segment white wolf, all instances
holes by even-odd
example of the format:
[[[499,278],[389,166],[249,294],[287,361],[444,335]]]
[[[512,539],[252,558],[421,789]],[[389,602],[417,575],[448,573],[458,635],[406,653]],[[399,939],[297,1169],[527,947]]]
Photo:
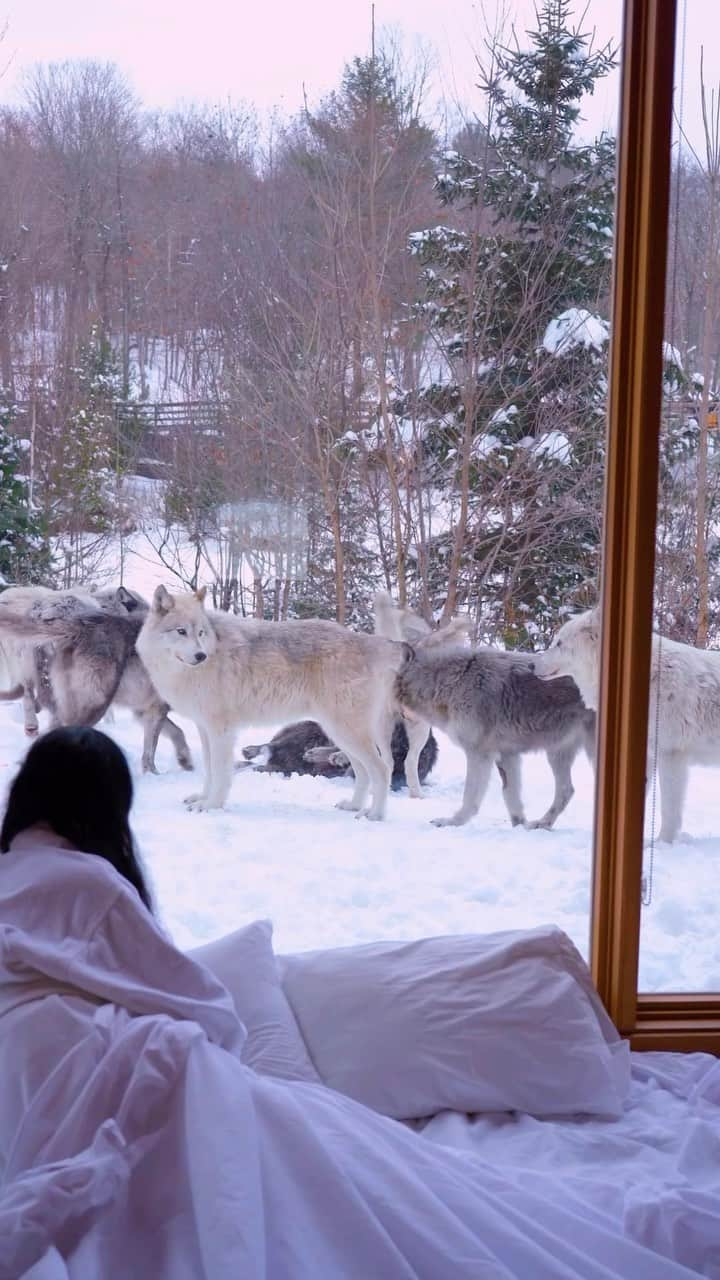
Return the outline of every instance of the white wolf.
[[[661,816],[660,841],[673,842],[680,832],[690,764],[720,765],[720,652],[701,650],[654,634],[652,644],[647,778],[651,777],[656,764],[660,788]],[[596,709],[598,698],[600,630],[599,612],[591,609],[572,618],[560,628],[546,653],[535,655],[535,671],[544,678],[568,674],[574,679],[587,706]]]
[[[195,810],[223,807],[233,777],[233,745],[239,726],[312,717],[349,757],[356,778],[353,796],[338,807],[361,812],[370,787],[373,798],[366,816],[374,820],[383,819],[392,767],[390,743],[394,713],[393,687],[396,674],[405,659],[405,646],[377,636],[355,633],[334,622],[315,620],[270,623],[203,609],[204,591],[176,596],[159,586],[135,647],[161,697],[197,725],[201,739],[205,769],[204,791],[186,801]]]

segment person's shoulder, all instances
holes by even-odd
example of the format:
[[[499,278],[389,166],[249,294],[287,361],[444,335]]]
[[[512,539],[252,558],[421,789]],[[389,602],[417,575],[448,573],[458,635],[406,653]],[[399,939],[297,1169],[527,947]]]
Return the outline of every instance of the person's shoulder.
[[[116,870],[101,856],[79,851],[53,835],[33,829],[22,833],[12,841],[8,852],[0,857],[0,921],[34,929],[53,929],[52,922],[69,937],[82,935],[106,912],[121,893],[125,882]]]

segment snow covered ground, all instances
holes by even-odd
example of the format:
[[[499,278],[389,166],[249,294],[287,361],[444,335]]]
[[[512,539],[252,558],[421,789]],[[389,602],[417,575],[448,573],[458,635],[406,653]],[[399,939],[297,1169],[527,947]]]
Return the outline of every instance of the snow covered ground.
[[[186,813],[181,798],[198,787],[192,775],[178,771],[170,745],[161,740],[157,755],[161,776],[140,775],[141,731],[128,712],[117,710],[114,723],[102,725],[125,747],[137,779],[134,826],[153,881],[161,917],[179,946],[205,942],[261,916],[273,919],[278,952],[381,939],[402,939],[456,932],[490,931],[555,923],[568,933],[585,956],[588,952],[593,789],[593,772],[584,757],[578,757],[573,772],[576,794],[553,832],[511,829],[502,801],[498,776],[494,776],[479,815],[465,828],[436,830],[429,820],[457,809],[464,775],[463,754],[439,734],[440,756],[422,802],[401,793],[391,795],[385,824],[370,823],[333,807],[350,788],[348,781],[237,772],[227,810],[208,814]],[[720,770],[691,770],[684,825],[691,836],[672,846],[659,845],[652,854],[652,903],[643,910],[639,983],[643,990],[720,990]],[[105,582],[118,581],[122,561],[125,584],[149,598],[158,583],[182,589],[158,560],[152,538],[137,532],[109,554]],[[19,704],[0,704],[0,797],[26,747]],[[523,764],[526,813],[531,819],[544,813],[552,793],[552,779],[544,756],[529,756]],[[238,736],[238,745],[267,741],[273,730],[250,727]],[[200,749],[194,725],[181,721],[199,763]]]
[[[437,830],[428,819],[455,810],[464,772],[462,754],[440,735],[440,756],[425,799],[415,802],[402,793],[390,796],[387,822],[375,825],[333,808],[351,785],[343,779],[285,778],[238,770],[227,810],[213,814],[186,813],[181,798],[194,788],[192,777],[177,770],[170,746],[161,741],[157,759],[161,776],[140,776],[140,729],[128,713],[116,711],[114,723],[103,725],[127,751],[137,780],[134,827],[151,876],[162,920],[180,946],[202,943],[261,916],[273,919],[277,952],[372,940],[532,926],[554,921],[587,953],[593,779],[589,764],[579,757],[575,767],[576,794],[554,832],[513,830],[507,822],[496,777],[478,817],[465,828]],[[685,822],[694,839],[655,850],[653,904],[645,909],[640,983],[644,989],[720,989],[720,900],[717,869],[720,858],[720,778],[715,770],[693,772]],[[26,747],[18,704],[0,707],[0,775],[3,791]],[[543,756],[525,758],[524,773],[527,815],[538,816],[546,807],[552,781]],[[267,739],[268,731],[250,728],[239,736],[238,745]],[[200,751],[193,726],[182,722],[199,760]]]

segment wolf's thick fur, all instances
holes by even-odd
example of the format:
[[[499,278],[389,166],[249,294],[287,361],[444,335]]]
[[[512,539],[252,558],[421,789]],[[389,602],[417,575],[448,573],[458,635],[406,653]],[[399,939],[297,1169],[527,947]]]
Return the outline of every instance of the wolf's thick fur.
[[[0,595],[0,619],[9,612],[17,616],[41,620],[72,616],[77,613],[100,608],[99,597],[81,588],[70,591],[60,591],[40,586],[18,586],[5,589]],[[5,669],[5,678],[11,687],[0,692],[0,701],[13,701],[22,697],[24,726],[27,736],[36,736],[39,730],[38,715],[38,675],[33,644],[22,637],[6,632],[0,645],[0,651]]]
[[[268,742],[244,747],[241,752],[247,762],[257,761],[255,769],[266,772],[278,772],[289,778],[293,773],[329,777],[352,776],[352,769],[348,757],[328,737],[315,721],[303,721],[288,725],[277,732]],[[405,761],[408,750],[408,737],[404,722],[398,719],[393,726],[391,742],[393,765],[391,788],[397,790],[406,785]],[[437,760],[437,743],[431,732],[421,751],[418,768],[421,782],[425,780]]]
[[[159,733],[165,733],[172,741],[180,767],[188,769],[193,766],[184,732],[166,715],[169,709],[159,696],[135,649],[135,644],[148,607],[133,595],[132,613],[127,612],[127,604],[117,613],[109,600],[107,609],[93,607],[92,611],[76,613],[60,611],[60,616],[36,617],[0,610],[0,638],[21,642],[32,649],[33,673],[41,705],[51,712],[53,725],[94,725],[105,715],[113,701],[132,710],[143,726],[143,770],[155,772],[155,754]]]
[[[274,723],[289,718],[313,718],[349,757],[356,777],[353,796],[338,807],[362,811],[369,787],[373,797],[366,816],[377,820],[384,816],[391,771],[390,738],[394,678],[404,658],[404,648],[380,637],[354,633],[336,623],[318,620],[277,622],[244,619],[203,609],[204,592],[174,596],[159,586],[137,642],[138,651],[159,693],[173,707],[197,723],[205,761],[205,785],[202,794],[187,798],[189,806],[200,809],[222,807],[229,792],[233,769],[233,747],[237,729],[247,723]]]
[[[533,674],[531,658],[486,648],[435,656],[424,653],[421,646],[398,674],[396,692],[401,705],[442,729],[465,751],[467,767],[462,807],[451,817],[435,820],[435,826],[463,825],[478,812],[495,762],[503,779],[503,795],[513,826],[524,822],[520,785],[520,757],[524,752],[545,750],[555,777],[555,798],[545,815],[530,826],[550,828],[573,795],[570,767],[582,744],[591,753],[594,748],[594,714],[588,711],[572,679],[545,681]]]
[[[720,766],[720,652],[699,649],[654,634],[652,644],[647,779],[651,778],[657,766],[660,791],[661,823],[659,839],[671,843],[680,833],[690,764]],[[600,626],[598,610],[590,610],[573,617],[559,629],[547,651],[537,656],[535,669],[546,679],[562,673],[573,677],[588,707],[598,707]]]
[[[471,625],[468,619],[456,618],[435,630],[418,614],[406,607],[397,605],[386,591],[377,591],[373,601],[375,632],[388,638],[409,643],[425,654],[450,652],[467,644]],[[402,715],[408,743],[403,762],[403,770],[411,798],[422,798],[423,794],[421,784],[429,769],[423,770],[423,756],[431,740],[435,745],[432,766],[437,755],[437,744],[431,733],[431,723],[417,716],[409,716],[407,708],[397,708]]]

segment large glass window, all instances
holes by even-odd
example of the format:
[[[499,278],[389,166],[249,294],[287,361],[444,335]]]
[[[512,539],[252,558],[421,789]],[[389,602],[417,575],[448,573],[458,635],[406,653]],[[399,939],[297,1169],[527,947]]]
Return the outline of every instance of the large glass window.
[[[701,21],[702,6],[682,6],[678,31],[675,83],[672,182],[669,237],[655,582],[654,639],[649,716],[648,781],[639,986],[643,992],[720,990],[720,951],[718,947],[717,860],[720,849],[720,809],[717,768],[720,761],[720,664],[718,620],[718,518],[720,514],[720,453],[718,431],[718,358],[720,344],[720,87]]]
[[[160,583],[177,593],[208,587],[207,603],[232,614],[276,622],[317,617],[372,631],[376,591],[389,592],[411,642],[464,618],[473,640],[517,656],[541,654],[566,619],[597,604],[601,556],[620,22],[619,5],[516,1],[503,28],[475,29],[457,20],[461,93],[442,99],[441,80],[401,33],[357,32],[357,14],[338,7],[336,36],[353,31],[335,70],[269,118],[236,92],[214,107],[207,92],[181,104],[146,97],[121,41],[108,63],[84,61],[69,28],[56,61],[33,53],[32,32],[9,23],[5,44],[15,60],[2,81],[0,231],[0,359],[3,502],[18,515],[18,537],[0,545],[0,572],[9,583],[30,580],[64,588],[123,585],[148,599]],[[456,734],[435,725],[437,759],[425,752],[422,802],[400,789],[390,796],[386,824],[359,822],[333,807],[353,794],[346,762],[333,762],[334,777],[305,775],[304,742],[296,739],[292,761],[267,746],[286,721],[280,710],[253,716],[238,734],[236,770],[226,811],[187,815],[182,797],[201,788],[184,777],[182,743],[165,732],[155,750],[160,777],[140,772],[153,761],[130,707],[121,702],[110,726],[138,768],[137,826],[166,922],[182,945],[220,934],[252,914],[272,916],[280,948],[375,938],[559,923],[587,955],[593,830],[593,722],[566,679],[560,690],[568,733],[503,754],[480,793],[462,803],[467,761]],[[24,710],[1,704],[2,762],[10,769],[22,747]],[[180,717],[198,773],[203,768],[197,731]],[[300,44],[290,73],[294,94],[305,78]],[[460,813],[465,825],[432,825]]]

